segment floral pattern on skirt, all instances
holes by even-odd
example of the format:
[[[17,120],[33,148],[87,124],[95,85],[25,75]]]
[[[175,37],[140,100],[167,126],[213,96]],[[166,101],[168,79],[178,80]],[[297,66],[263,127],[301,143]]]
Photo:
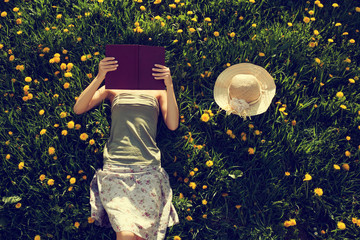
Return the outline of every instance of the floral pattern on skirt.
[[[90,194],[91,216],[95,221],[96,225],[104,227],[112,227],[115,232],[126,231],[130,231],[142,238],[147,239],[164,239],[167,227],[172,226],[179,223],[178,215],[172,203],[172,191],[169,181],[169,177],[165,170],[160,166],[134,166],[105,164],[103,168],[97,170],[90,184]]]

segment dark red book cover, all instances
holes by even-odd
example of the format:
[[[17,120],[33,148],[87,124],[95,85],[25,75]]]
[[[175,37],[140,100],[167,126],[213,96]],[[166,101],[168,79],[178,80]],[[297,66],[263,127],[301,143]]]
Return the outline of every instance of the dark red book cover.
[[[153,65],[158,64],[165,65],[165,48],[163,47],[138,45],[106,45],[105,52],[106,57],[114,57],[118,62],[118,66],[117,70],[107,72],[105,80],[105,89],[128,89],[151,90],[162,90],[166,88],[163,80],[156,80],[152,74],[158,72],[153,72],[152,68],[157,68]]]

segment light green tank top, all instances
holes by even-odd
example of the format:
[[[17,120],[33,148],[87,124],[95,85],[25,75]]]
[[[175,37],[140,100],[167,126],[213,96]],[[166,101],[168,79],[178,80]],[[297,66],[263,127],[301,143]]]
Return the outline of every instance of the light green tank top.
[[[155,141],[157,130],[157,125],[159,113],[159,104],[157,98],[151,95],[134,93],[121,93],[115,96],[111,108],[111,121],[110,136],[104,148],[103,156],[105,164],[138,165],[161,165],[161,153]]]

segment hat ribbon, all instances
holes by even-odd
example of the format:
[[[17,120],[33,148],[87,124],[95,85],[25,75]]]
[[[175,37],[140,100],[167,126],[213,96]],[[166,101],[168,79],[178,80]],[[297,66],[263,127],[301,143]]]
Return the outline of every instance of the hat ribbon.
[[[234,113],[246,119],[247,113],[247,109],[252,105],[258,102],[261,98],[263,92],[265,92],[265,90],[261,90],[260,93],[259,97],[255,100],[249,103],[247,103],[244,99],[232,98],[227,106],[224,107],[225,112],[226,110],[226,115],[231,115],[229,114]]]

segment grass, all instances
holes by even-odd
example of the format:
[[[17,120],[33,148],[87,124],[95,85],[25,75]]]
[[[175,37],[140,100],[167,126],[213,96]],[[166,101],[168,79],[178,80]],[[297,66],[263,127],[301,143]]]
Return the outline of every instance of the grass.
[[[102,166],[102,151],[109,134],[110,112],[109,103],[105,102],[85,115],[75,115],[72,110],[75,100],[96,75],[99,62],[105,55],[105,44],[138,44],[166,46],[166,61],[171,70],[181,117],[180,127],[172,133],[161,120],[157,140],[162,152],[162,165],[169,174],[174,196],[173,201],[180,218],[180,224],[168,229],[166,239],[199,239],[357,239],[360,227],[360,184],[359,163],[360,139],[359,48],[360,5],[355,1],[325,1],[320,5],[313,1],[256,0],[254,4],[244,0],[195,1],[191,0],[166,1],[156,4],[152,1],[115,1],[65,0],[61,1],[33,0],[24,1],[4,0],[0,7],[0,146],[0,239],[115,239],[115,233],[110,229],[102,229],[90,222],[89,185],[96,169]],[[227,67],[242,62],[250,62],[266,68],[274,78],[277,88],[275,97],[267,112],[244,121],[236,115],[227,115],[219,109],[213,98],[213,87],[218,75]],[[204,113],[211,115],[209,122],[200,121]],[[314,195],[314,188],[323,189],[323,196]],[[61,63],[73,63],[73,68],[62,68]],[[85,141],[79,139],[84,132],[89,136]],[[295,219],[296,224],[287,226],[289,219]],[[79,125],[71,129],[68,125],[71,121]],[[307,172],[313,179],[304,181]],[[55,154],[50,154],[49,147],[55,148]],[[74,184],[69,183],[71,178],[77,179]],[[305,17],[314,18],[307,23]]]

